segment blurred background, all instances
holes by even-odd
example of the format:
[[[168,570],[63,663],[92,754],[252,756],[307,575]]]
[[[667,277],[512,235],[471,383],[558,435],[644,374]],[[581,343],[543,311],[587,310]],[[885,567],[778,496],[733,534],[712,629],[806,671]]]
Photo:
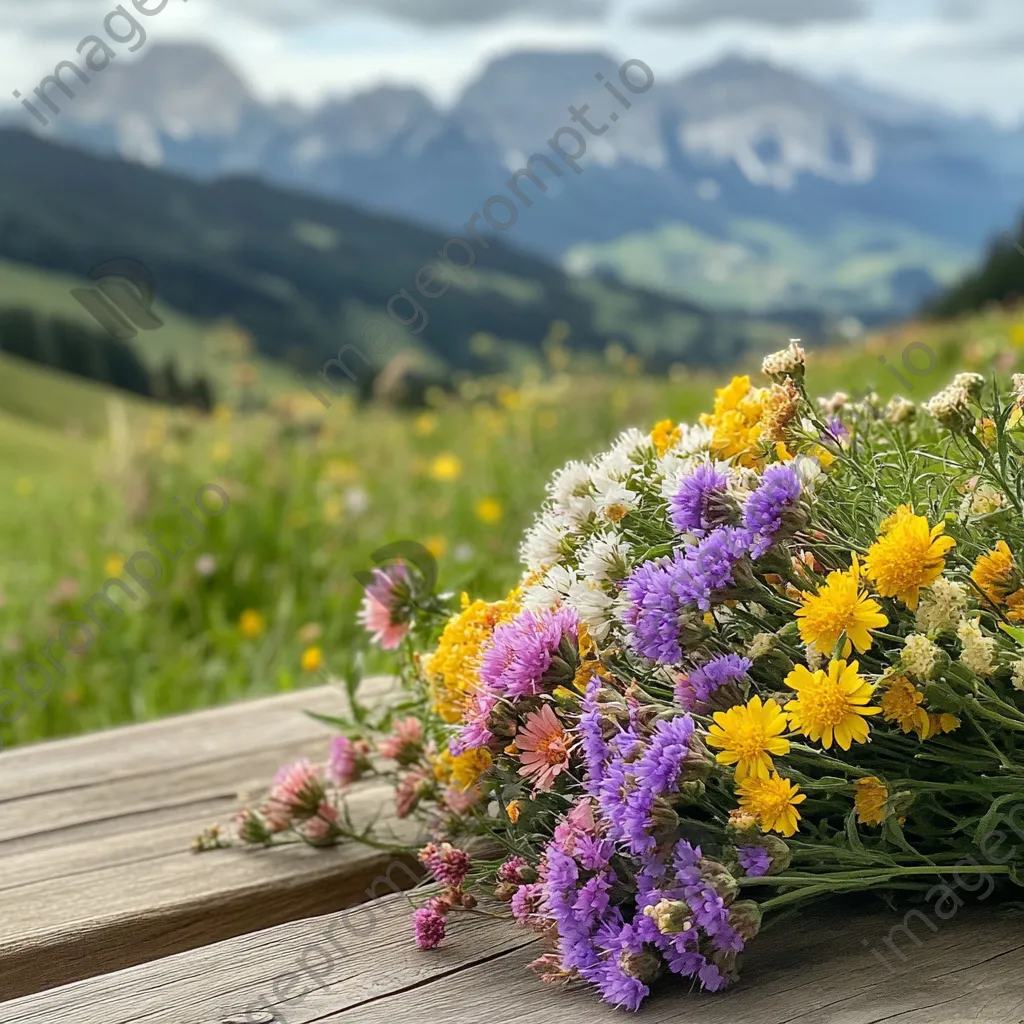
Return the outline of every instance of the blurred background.
[[[0,735],[7,744],[79,732],[375,670],[354,618],[373,551],[396,539],[421,542],[439,561],[442,588],[493,598],[518,578],[517,546],[554,467],[601,449],[622,427],[697,416],[729,373],[755,370],[763,354],[799,338],[812,349],[811,391],[899,390],[888,370],[918,341],[934,356],[904,374],[924,400],[946,383],[954,366],[1010,373],[1024,344],[1024,236],[1024,12],[1014,0],[507,0],[65,0],[0,1],[0,312]],[[213,482],[231,497],[225,514],[194,526],[196,491]],[[29,697],[13,681],[26,661],[48,665],[50,687]],[[162,566],[151,596],[131,578],[143,551]]]

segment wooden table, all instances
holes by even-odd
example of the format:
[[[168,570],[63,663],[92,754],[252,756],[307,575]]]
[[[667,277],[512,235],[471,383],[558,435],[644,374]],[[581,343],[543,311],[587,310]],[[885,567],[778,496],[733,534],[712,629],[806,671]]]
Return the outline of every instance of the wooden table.
[[[149,961],[290,920],[347,907],[394,889],[372,884],[389,861],[388,855],[355,843],[322,852],[299,846],[270,851],[232,850],[190,854],[190,838],[215,821],[228,822],[239,806],[239,792],[266,785],[280,765],[304,754],[323,760],[332,731],[302,713],[306,710],[337,714],[345,709],[345,694],[331,686],[72,739],[7,750],[0,757],[0,1000]],[[350,802],[355,818],[367,823],[394,803],[385,785],[369,781],[353,788]],[[386,680],[364,683],[368,701],[385,691]],[[391,872],[400,882],[408,872]]]
[[[542,951],[534,936],[503,921],[465,916],[456,921],[444,946],[431,952],[417,951],[410,937],[408,897],[401,895],[325,917],[295,922],[1,1005],[0,1024],[272,1024],[427,1024],[435,1021],[450,1024],[609,1024],[632,1019],[601,1004],[590,990],[546,987],[527,970],[527,964]],[[741,984],[721,995],[691,994],[680,984],[656,993],[635,1018],[646,1024],[1007,1024],[1024,1022],[1024,932],[1020,921],[966,908],[935,933],[922,930],[920,947],[910,943],[891,974],[863,947],[876,945],[901,918],[895,914],[846,912],[762,935],[751,946]]]
[[[267,780],[279,763],[304,752],[323,757],[326,730],[297,711],[338,709],[341,695],[326,688],[0,755],[0,862],[3,896],[0,924],[0,1001],[0,1024],[354,1024],[494,1024],[598,1024],[630,1019],[602,1005],[590,990],[545,987],[526,968],[542,951],[538,937],[503,920],[463,914],[454,918],[445,945],[429,953],[417,950],[410,936],[410,898],[402,893],[354,906],[360,900],[414,883],[416,876],[402,862],[354,844],[333,850],[224,851],[194,856],[187,852],[189,838],[207,824],[234,812],[237,788]],[[912,934],[899,932],[904,913],[848,902],[768,931],[752,943],[739,986],[721,995],[692,994],[679,984],[657,991],[641,1012],[643,1024],[1022,1024],[1024,1020],[1024,920],[964,894],[965,906],[934,930],[908,918]],[[369,817],[390,801],[390,794],[372,782],[356,789],[352,802]],[[894,934],[899,955],[884,944]]]

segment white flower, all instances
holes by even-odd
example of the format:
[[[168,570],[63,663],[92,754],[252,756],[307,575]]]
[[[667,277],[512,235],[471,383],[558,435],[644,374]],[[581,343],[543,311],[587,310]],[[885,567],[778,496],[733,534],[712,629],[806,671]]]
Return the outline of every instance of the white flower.
[[[821,466],[817,458],[802,455],[794,458],[790,464],[800,481],[802,491],[809,495],[813,495],[815,482],[822,474]]]
[[[575,582],[569,589],[566,603],[574,609],[595,641],[602,643],[607,637],[615,616],[615,601],[601,590],[584,582]]]
[[[1024,691],[1024,659],[1012,662],[1012,684],[1015,689],[1019,691]]]
[[[930,678],[935,666],[940,651],[924,634],[914,633],[907,636],[902,654],[902,665],[908,673],[922,680]]]
[[[622,579],[629,573],[631,565],[632,546],[616,534],[596,534],[580,552],[579,565],[581,574],[591,583],[600,584]]]
[[[972,672],[981,677],[988,677],[993,671],[995,666],[993,658],[995,647],[994,639],[985,637],[974,621],[963,619],[957,629],[957,635],[962,644],[962,650],[960,658],[961,663]]]
[[[755,635],[750,643],[747,653],[747,657],[753,661],[768,654],[774,648],[776,641],[775,635],[767,632],[763,632]]]
[[[344,495],[346,508],[352,515],[360,515],[368,509],[370,505],[370,496],[365,490],[357,485],[347,488]]]
[[[681,436],[680,442],[674,448],[674,452],[684,456],[689,455],[696,455],[709,452],[714,433],[713,428],[703,425],[690,425],[680,424]]]
[[[526,532],[520,550],[520,558],[531,572],[540,572],[561,561],[562,555],[562,543],[567,531],[564,526],[552,517],[550,513],[543,513]]]
[[[928,588],[922,591],[916,617],[917,629],[926,634],[955,630],[960,621],[967,606],[967,593],[964,586],[941,577]]]
[[[561,565],[555,565],[549,569],[539,581],[523,589],[522,602],[524,608],[534,612],[556,608],[565,600],[577,579],[575,570]]]
[[[636,508],[639,502],[639,496],[637,492],[630,489],[621,481],[603,474],[595,473],[592,478],[595,490],[595,498],[599,516],[614,522],[620,521],[625,513]]]
[[[547,487],[554,510],[566,516],[575,524],[581,524],[587,520],[596,508],[592,493],[591,471],[585,463],[578,461],[571,461],[555,473]]]
[[[983,375],[973,372],[962,372],[955,375],[952,382],[952,386],[958,388],[962,388],[971,398],[979,398],[985,386],[985,379]]]
[[[960,430],[973,423],[973,417],[969,408],[970,396],[965,388],[953,384],[944,389],[924,404],[924,409],[928,412],[946,428],[952,430]]]
[[[802,378],[806,360],[805,352],[797,342],[801,339],[791,339],[790,345],[785,349],[772,353],[764,358],[762,365],[762,372],[774,380],[786,377]]]
[[[805,644],[805,659],[811,672],[817,671],[825,666],[829,659],[827,654],[821,651],[812,643]]]
[[[636,428],[629,428],[617,437],[611,448],[611,453],[625,454],[628,459],[636,461],[653,452],[653,443],[648,435]]]

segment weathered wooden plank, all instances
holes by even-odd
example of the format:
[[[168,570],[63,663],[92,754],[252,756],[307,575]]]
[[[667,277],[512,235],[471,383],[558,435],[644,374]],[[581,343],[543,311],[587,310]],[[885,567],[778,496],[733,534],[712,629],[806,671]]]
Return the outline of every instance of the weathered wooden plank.
[[[301,713],[301,709],[338,713],[344,709],[344,694],[328,687],[69,740],[10,751],[0,757],[0,998],[9,998],[126,967],[296,918],[343,908],[368,898],[367,889],[389,857],[357,843],[326,852],[297,847],[270,852],[228,851],[196,857],[188,851],[190,838],[214,820],[226,821],[237,808],[237,791],[265,783],[278,765],[301,754],[324,757],[329,730]],[[386,785],[369,781],[354,788],[349,802],[356,822],[369,822],[392,803]],[[386,683],[374,680],[368,688],[369,699],[381,699]],[[412,838],[407,826],[400,836]]]
[[[9,1003],[0,1003],[0,1024],[210,1024],[233,1016],[257,1024],[259,1011],[272,1011],[274,1024],[411,1024],[429,1020],[460,1022],[508,1021],[512,1024],[601,1024],[624,1020],[622,1013],[603,1006],[588,989],[545,987],[525,967],[542,950],[540,941],[508,922],[462,915],[442,949],[421,953],[410,940],[408,899],[394,896],[341,913],[291,923]],[[918,923],[914,939],[900,938],[900,955],[889,954],[883,942],[903,917],[891,911],[862,911],[848,904],[766,932],[751,945],[741,983],[727,994],[693,994],[680,984],[664,984],[644,1007],[641,1018],[649,1024],[881,1024],[884,1020],[909,1024],[1019,1024],[1024,1018],[1024,932],[1020,918],[997,913],[995,907],[967,907],[933,932]],[[884,967],[871,950],[885,951],[892,964]]]

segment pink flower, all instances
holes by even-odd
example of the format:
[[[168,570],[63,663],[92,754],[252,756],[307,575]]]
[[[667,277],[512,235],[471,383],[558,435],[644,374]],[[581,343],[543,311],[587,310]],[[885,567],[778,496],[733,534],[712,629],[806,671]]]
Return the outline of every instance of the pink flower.
[[[368,766],[367,756],[369,748],[365,741],[353,741],[344,736],[337,736],[332,741],[328,759],[327,774],[330,781],[339,786],[347,786],[360,777]]]
[[[424,768],[411,772],[402,777],[396,788],[396,814],[398,818],[405,818],[415,810],[429,786],[430,773]]]
[[[439,900],[432,899],[424,907],[417,909],[413,915],[414,932],[417,945],[423,950],[436,948],[445,937],[446,925],[446,918],[443,912],[444,906]]]
[[[431,872],[437,881],[444,885],[457,888],[463,884],[471,866],[471,858],[466,852],[453,847],[450,843],[444,842],[439,846],[431,842],[418,852],[418,858]]]
[[[518,774],[528,778],[532,777],[537,790],[550,791],[558,774],[569,767],[570,739],[549,705],[545,704],[540,710],[529,715],[523,727],[515,738],[515,745],[520,751],[521,767]]]
[[[443,800],[450,810],[459,815],[465,815],[478,801],[482,794],[478,786],[474,786],[464,790],[456,786],[449,786],[444,790]]]
[[[513,856],[501,864],[497,871],[496,877],[499,882],[519,884],[524,880],[520,877],[520,871],[529,868],[528,863],[524,857],[520,856]]]
[[[412,716],[394,723],[392,734],[378,743],[378,750],[382,755],[404,765],[415,763],[419,758],[422,748],[423,731],[421,722]]]
[[[535,927],[542,921],[546,914],[545,893],[545,886],[536,882],[519,886],[510,903],[510,908],[514,917],[519,924],[529,927]]]
[[[300,820],[314,815],[325,797],[324,788],[319,769],[307,759],[303,758],[288,766],[283,767],[275,776],[265,813],[273,831],[280,831],[287,827],[293,817]]]
[[[317,810],[315,815],[306,821],[302,829],[302,834],[311,842],[315,844],[328,844],[334,838],[339,818],[339,814],[336,808],[329,803],[323,802]]]
[[[590,797],[585,797],[578,800],[554,830],[553,839],[570,855],[574,854],[576,840],[585,836],[597,837],[597,827],[594,815],[594,804]]]
[[[371,635],[371,641],[378,644],[383,650],[392,650],[398,647],[410,629],[407,613],[409,582],[410,578],[408,570],[403,563],[395,563],[383,569],[374,569],[372,581],[366,586],[363,602],[357,619]]]

